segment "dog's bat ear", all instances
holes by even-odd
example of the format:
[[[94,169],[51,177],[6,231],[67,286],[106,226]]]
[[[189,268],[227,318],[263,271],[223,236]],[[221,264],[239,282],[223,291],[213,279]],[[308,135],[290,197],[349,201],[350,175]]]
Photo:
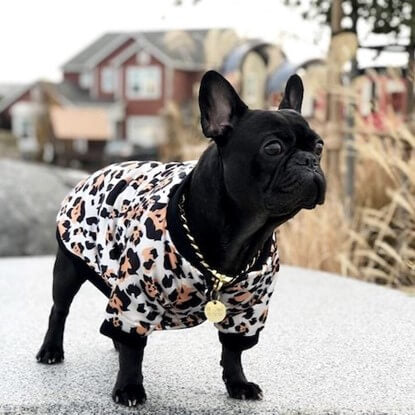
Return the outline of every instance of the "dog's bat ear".
[[[227,135],[228,132],[233,129],[239,118],[244,114],[248,107],[242,101],[230,83],[221,75],[215,71],[209,71],[202,77],[199,93],[199,105],[201,113],[201,124],[204,135],[209,138],[218,139]]]
[[[300,113],[301,113],[301,109],[303,98],[304,90],[303,83],[301,79],[298,75],[294,74],[288,79],[285,90],[284,95],[278,109],[292,109]]]

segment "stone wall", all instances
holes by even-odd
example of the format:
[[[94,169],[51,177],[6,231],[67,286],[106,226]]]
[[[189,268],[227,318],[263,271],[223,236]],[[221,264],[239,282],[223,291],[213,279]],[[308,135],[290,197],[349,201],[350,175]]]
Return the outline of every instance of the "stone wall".
[[[9,159],[0,159],[0,256],[12,256],[52,254],[56,252],[55,225],[55,218],[63,197],[87,174],[80,171],[53,167],[45,165],[32,163]]]

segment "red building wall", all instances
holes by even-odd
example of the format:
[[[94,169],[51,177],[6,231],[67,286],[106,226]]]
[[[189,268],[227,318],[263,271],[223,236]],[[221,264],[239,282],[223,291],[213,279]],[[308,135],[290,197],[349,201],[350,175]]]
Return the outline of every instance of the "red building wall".
[[[79,85],[79,82],[80,74],[75,72],[65,72],[64,71],[63,76],[64,81],[68,81],[75,84]]]
[[[175,70],[173,80],[173,94],[172,98],[176,103],[180,104],[191,99],[193,94],[193,84],[200,82],[203,72],[192,72],[180,70]]]
[[[153,57],[151,57],[149,64],[141,65],[136,61],[136,53],[125,62],[120,69],[121,71],[121,81],[122,99],[125,100],[126,108],[126,116],[135,115],[158,115],[164,106],[164,98],[166,91],[166,71],[164,65],[159,61]],[[161,94],[159,98],[154,100],[133,100],[127,97],[126,92],[126,72],[127,68],[135,66],[147,66],[152,65],[159,66],[161,69]]]
[[[102,69],[109,65],[111,60],[113,59],[122,52],[133,43],[134,43],[134,39],[130,38],[124,43],[110,54],[103,60],[98,64],[94,70],[94,83],[93,87],[96,94],[97,98],[101,98],[106,99],[111,98],[115,95],[110,93],[105,93],[102,89],[101,81]],[[117,79],[118,82],[118,76]]]

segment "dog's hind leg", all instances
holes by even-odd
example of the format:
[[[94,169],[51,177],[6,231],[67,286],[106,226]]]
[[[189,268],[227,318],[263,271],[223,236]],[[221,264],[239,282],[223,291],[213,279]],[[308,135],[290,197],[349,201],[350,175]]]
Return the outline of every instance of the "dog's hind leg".
[[[74,297],[83,283],[86,281],[87,273],[86,265],[82,263],[80,259],[70,254],[59,247],[58,250],[53,271],[53,305],[50,313],[49,324],[42,346],[36,356],[38,362],[50,364],[57,363],[63,360],[64,356],[63,345],[63,337],[66,318],[69,312],[70,306]]]

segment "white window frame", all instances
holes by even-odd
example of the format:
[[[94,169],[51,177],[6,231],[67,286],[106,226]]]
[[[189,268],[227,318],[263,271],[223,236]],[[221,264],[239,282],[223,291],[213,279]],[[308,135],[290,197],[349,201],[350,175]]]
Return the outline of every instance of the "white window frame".
[[[133,66],[127,67],[126,72],[126,80],[125,85],[127,98],[134,100],[156,100],[161,98],[162,86],[162,77],[161,68],[156,65],[150,65],[146,66]],[[137,81],[137,77],[143,77],[148,76],[148,71],[152,71],[154,76],[156,77],[155,81],[155,85],[154,91],[134,91],[132,83]]]
[[[154,148],[164,143],[165,137],[165,127],[163,118],[159,116],[128,116],[126,122],[127,141],[145,148]]]
[[[35,125],[32,119],[26,116],[18,115],[20,116],[15,116],[13,117],[13,121],[12,128],[13,134],[20,138],[26,139],[34,136]]]
[[[81,73],[79,80],[79,84],[81,88],[86,89],[90,89],[92,85],[93,80],[93,76],[91,71],[85,71]]]
[[[117,87],[116,83],[117,79],[116,72],[114,68],[110,66],[106,66],[101,69],[101,89],[103,93],[111,94],[112,92],[113,94]]]
[[[79,154],[85,155],[88,151],[89,144],[87,139],[83,138],[77,138],[73,140],[73,150]]]

